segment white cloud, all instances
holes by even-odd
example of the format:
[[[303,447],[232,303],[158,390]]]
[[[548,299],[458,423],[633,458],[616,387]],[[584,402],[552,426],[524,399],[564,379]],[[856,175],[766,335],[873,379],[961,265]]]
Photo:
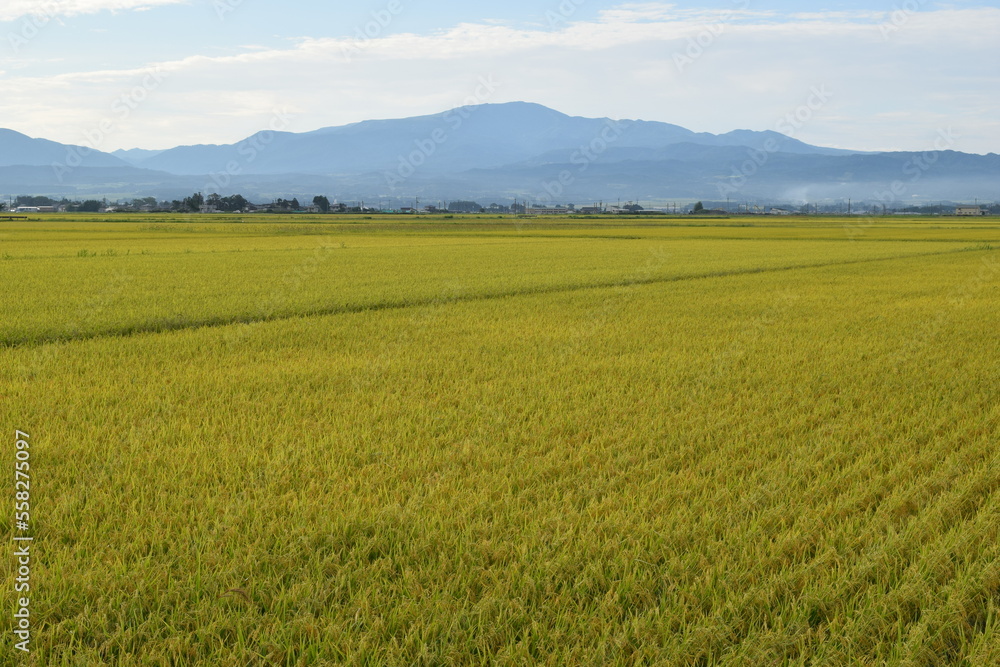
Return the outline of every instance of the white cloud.
[[[675,10],[675,6],[671,4],[655,3],[630,3],[621,5],[609,10],[602,10],[599,14],[602,20],[608,22],[662,21],[675,19],[678,15]]]
[[[830,12],[802,12],[793,14],[788,17],[794,20],[809,21],[826,21],[837,20],[860,21],[884,20],[891,14],[886,11],[842,11],[834,12]]]
[[[56,17],[98,13],[104,11],[146,10],[165,5],[187,4],[188,0],[5,0],[0,7],[0,21],[11,21],[24,17],[38,17],[44,19],[51,19]]]
[[[169,77],[108,139],[108,148],[236,141],[262,128],[275,108],[286,107],[296,112],[292,132],[362,120],[433,113],[467,102],[481,77],[491,76],[502,83],[489,102],[524,100],[541,103],[571,114],[667,121],[700,131],[723,132],[738,128],[775,129],[781,119],[808,104],[813,86],[827,86],[835,94],[819,109],[813,110],[794,136],[810,143],[862,149],[923,149],[937,130],[952,123],[963,137],[958,149],[975,152],[1000,151],[1000,138],[992,110],[1000,107],[999,47],[992,37],[1000,31],[1000,8],[929,11],[913,15],[887,35],[881,28],[888,15],[875,12],[811,13],[782,18],[773,13],[743,11],[720,23],[722,11],[679,11],[668,3],[625,4],[590,21],[569,21],[561,29],[532,29],[488,22],[460,24],[433,34],[393,34],[371,40],[303,38],[284,48],[249,46],[242,53],[215,56],[197,55],[157,64]],[[32,77],[11,66],[0,102],[0,114],[6,126],[37,136],[78,143],[82,132],[109,116],[111,105],[148,75],[145,68],[67,73]],[[695,54],[689,66],[678,69],[676,55]]]

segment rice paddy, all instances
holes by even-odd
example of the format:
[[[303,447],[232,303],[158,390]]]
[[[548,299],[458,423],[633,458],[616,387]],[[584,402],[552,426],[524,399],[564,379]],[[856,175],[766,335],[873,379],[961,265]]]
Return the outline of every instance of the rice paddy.
[[[13,478],[15,429],[30,433],[32,490],[31,655],[16,650],[10,632],[0,649],[3,664],[323,665],[648,665],[1000,665],[1000,469],[996,445],[1000,426],[1000,224],[991,219],[592,220],[256,218],[138,216],[131,220],[81,217],[0,224],[0,414]],[[3,608],[15,610],[15,568],[9,567],[3,585]],[[18,532],[10,510],[0,524],[9,544]]]

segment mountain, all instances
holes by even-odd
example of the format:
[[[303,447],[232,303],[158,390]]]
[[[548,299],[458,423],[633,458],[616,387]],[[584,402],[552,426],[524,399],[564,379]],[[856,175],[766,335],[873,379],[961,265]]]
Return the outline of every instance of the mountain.
[[[162,151],[135,149],[109,154],[27,137],[11,130],[0,130],[0,194],[45,194],[72,197],[99,196],[154,196],[171,200],[196,192],[243,195],[257,201],[281,197],[308,198],[318,193],[345,200],[386,198],[390,201],[473,199],[502,202],[514,199],[563,203],[621,199],[660,201],[692,199],[801,202],[848,198],[889,203],[918,200],[990,198],[1000,180],[1000,156],[938,151],[923,153],[865,153],[813,146],[776,132],[739,130],[716,136],[661,122],[573,117],[534,103],[510,103],[461,107],[440,114],[363,122],[300,133],[263,131],[235,144],[184,146]],[[70,169],[53,168],[80,154],[79,165]]]
[[[61,144],[43,139],[35,139],[9,129],[0,129],[0,167],[13,166],[44,166],[61,165],[68,168],[82,167],[120,167],[128,165],[115,156],[85,147]]]
[[[549,151],[592,146],[600,148],[609,136],[616,147],[634,148],[661,147],[682,142],[719,146],[745,146],[761,149],[773,142],[784,152],[808,154],[837,154],[850,152],[814,147],[778,133],[742,130],[721,135],[694,132],[675,125],[658,122],[573,117],[536,104],[519,102],[463,107],[438,114],[391,120],[368,121],[299,134],[284,132],[261,132],[237,144],[182,146],[134,162],[137,166],[187,175],[231,172],[228,166],[235,163],[243,174],[279,174],[293,172],[330,175],[399,170],[401,164],[419,162],[420,170],[451,173],[474,169],[493,168],[529,159]]]
[[[411,180],[410,186],[426,185],[428,191],[477,192],[567,203],[620,199],[647,201],[693,198],[723,201],[763,200],[800,203],[850,198],[889,205],[931,200],[970,200],[995,192],[1000,181],[1000,155],[971,155],[953,151],[922,153],[904,152],[826,156],[778,152],[768,153],[744,147],[725,147],[679,144],[661,149],[611,149],[585,168],[566,159],[564,154],[555,154],[498,169],[472,170],[440,182]],[[561,183],[558,175],[568,175]]]
[[[162,150],[147,150],[137,148],[128,150],[119,149],[110,154],[116,157],[131,165],[137,165],[144,161],[153,157],[163,152]]]

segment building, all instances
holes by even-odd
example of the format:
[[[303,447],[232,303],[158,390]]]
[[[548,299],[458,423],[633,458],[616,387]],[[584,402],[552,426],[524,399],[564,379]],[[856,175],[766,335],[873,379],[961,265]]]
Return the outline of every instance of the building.
[[[957,206],[955,212],[955,216],[986,216],[986,211],[979,206]]]
[[[14,212],[17,213],[37,213],[41,212],[40,207],[35,207],[23,206],[21,207],[17,207]]]

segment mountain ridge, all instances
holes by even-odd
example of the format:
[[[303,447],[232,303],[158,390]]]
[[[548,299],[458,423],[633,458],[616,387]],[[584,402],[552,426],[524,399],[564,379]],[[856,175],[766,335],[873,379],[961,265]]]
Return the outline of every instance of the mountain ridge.
[[[536,198],[540,200],[588,201],[618,196],[656,200],[683,198],[783,198],[794,192],[802,198],[868,197],[901,185],[905,197],[986,196],[1000,179],[1000,156],[941,151],[928,153],[871,153],[813,146],[775,131],[734,130],[720,135],[696,132],[665,122],[571,116],[538,104],[515,102],[461,107],[440,113],[404,118],[364,121],[299,133],[265,130],[234,144],[205,144],[160,150],[130,149],[109,153],[32,138],[12,130],[0,130],[0,188],[45,193],[123,192],[167,197],[199,191],[264,198],[325,194],[363,198]]]

